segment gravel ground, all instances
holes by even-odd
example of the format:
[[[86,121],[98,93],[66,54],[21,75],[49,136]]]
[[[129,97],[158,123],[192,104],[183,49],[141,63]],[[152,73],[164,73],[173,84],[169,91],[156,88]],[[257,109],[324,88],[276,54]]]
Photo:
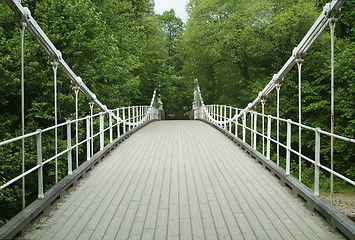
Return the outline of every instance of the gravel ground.
[[[355,219],[355,195],[349,195],[339,194],[335,194],[333,203],[335,208],[342,212],[345,215],[350,218],[354,221]],[[330,195],[324,195],[321,197],[330,203]]]

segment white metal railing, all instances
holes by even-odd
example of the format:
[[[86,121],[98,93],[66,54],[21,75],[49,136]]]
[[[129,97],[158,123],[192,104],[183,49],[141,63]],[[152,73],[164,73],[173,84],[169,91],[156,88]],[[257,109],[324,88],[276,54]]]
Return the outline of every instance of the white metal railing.
[[[156,91],[154,91],[151,106],[135,106],[123,107],[99,113],[74,120],[68,120],[68,121],[42,130],[40,129],[34,132],[21,136],[1,142],[0,141],[0,146],[4,146],[11,143],[34,137],[36,137],[36,153],[32,153],[37,155],[37,165],[19,175],[0,186],[0,191],[19,180],[36,171],[38,172],[38,198],[41,199],[44,197],[43,167],[52,161],[66,154],[67,158],[67,175],[72,175],[73,169],[73,151],[76,151],[76,167],[79,167],[78,151],[78,147],[86,145],[86,160],[89,161],[95,153],[94,150],[94,139],[99,137],[99,150],[103,150],[105,146],[105,133],[109,132],[109,143],[113,142],[113,131],[116,131],[116,136],[119,137],[127,132],[132,130],[142,124],[151,120],[160,119],[160,114],[158,108],[154,107],[154,105],[157,99],[155,95]],[[67,147],[62,151],[52,156],[47,159],[43,159],[42,136],[58,128],[66,128],[66,137]],[[86,126],[86,136],[79,141],[79,136],[75,136],[76,140],[74,145],[72,142],[73,137],[72,130],[72,124],[78,126],[79,123],[85,123],[82,125]],[[94,120],[98,118],[99,120],[99,131],[95,132],[94,129]],[[115,114],[116,119],[112,118]]]
[[[21,44],[21,94],[22,92],[21,102],[22,136],[2,142],[1,141],[0,146],[8,144],[12,142],[22,141],[22,150],[21,154],[22,160],[22,174],[7,182],[0,187],[0,190],[22,178],[22,208],[26,207],[25,191],[25,176],[37,170],[40,179],[42,169],[44,165],[54,160],[55,164],[55,182],[58,183],[58,157],[68,153],[68,174],[70,173],[69,164],[72,149],[75,149],[76,167],[77,169],[79,154],[78,147],[85,143],[92,142],[87,146],[88,152],[88,157],[93,155],[93,140],[96,136],[100,138],[100,150],[104,145],[104,133],[110,130],[110,142],[113,138],[112,129],[115,126],[123,131],[123,133],[132,129],[146,121],[154,119],[160,119],[163,114],[162,104],[160,98],[154,89],[153,97],[150,106],[127,107],[111,110],[101,103],[93,92],[88,88],[80,77],[68,66],[61,53],[51,41],[46,34],[31,15],[30,10],[22,5],[21,1],[15,0],[4,0],[15,14],[20,28]],[[35,132],[25,135],[25,124],[24,79],[24,34],[26,30],[31,34],[50,59],[53,71],[54,83],[54,126],[43,130],[39,130]],[[75,99],[75,120],[64,123],[58,124],[57,113],[57,74],[58,66],[68,77],[72,85],[74,85]],[[37,157],[38,161],[37,165],[26,172],[25,159],[25,138],[37,137]],[[42,134],[54,130],[54,148],[55,152],[53,157],[42,161]],[[80,91],[85,96],[89,103],[91,112],[89,117],[78,119],[78,97]],[[58,128],[67,127],[67,135],[69,136],[67,140],[67,149],[58,154]],[[79,123],[86,121],[88,134],[86,138],[79,143]],[[93,119],[99,117],[100,129],[98,133],[94,134],[94,124]],[[71,145],[71,124],[75,125],[75,145]],[[94,106],[97,106],[101,113],[93,115]],[[110,127],[105,128],[104,116],[108,115],[108,126]],[[44,183],[39,180],[39,186]],[[39,197],[43,195],[40,190]]]
[[[354,143],[354,140],[334,134],[334,38],[335,18],[340,11],[340,7],[344,4],[345,0],[333,0],[332,2],[325,5],[321,14],[298,45],[294,49],[291,56],[274,76],[271,80],[258,95],[253,102],[249,103],[247,107],[243,109],[238,109],[230,107],[218,105],[213,105],[205,106],[197,80],[194,95],[193,111],[195,119],[205,119],[220,127],[231,129],[231,126],[234,122],[236,133],[238,130],[238,126],[242,126],[242,138],[245,143],[246,131],[250,131],[251,144],[256,150],[257,136],[261,136],[263,145],[262,152],[265,155],[265,140],[268,147],[266,157],[270,160],[270,150],[269,146],[271,142],[276,143],[277,147],[277,164],[279,164],[280,152],[280,147],[286,148],[287,153],[286,157],[288,160],[286,166],[286,171],[289,175],[290,165],[289,159],[291,153],[295,154],[299,156],[299,174],[298,179],[302,182],[302,161],[305,160],[315,164],[316,175],[319,174],[319,169],[322,168],[330,173],[331,185],[331,202],[333,202],[333,175],[342,178],[354,186],[354,181],[349,179],[334,171],[334,139],[338,139]],[[330,114],[331,132],[322,131],[318,128],[313,128],[302,124],[302,90],[302,66],[306,53],[328,25],[330,28],[331,38],[331,82],[331,109]],[[280,102],[279,98],[280,94],[280,88],[285,76],[297,63],[298,69],[298,84],[299,94],[298,119],[298,123],[280,118],[279,107]],[[302,129],[313,131],[315,135],[315,157],[312,159],[302,154]],[[331,167],[328,168],[320,164],[320,140],[321,134],[331,138],[330,150]],[[277,91],[277,117],[265,116],[264,110],[266,99],[275,88]],[[292,126],[298,127],[298,150],[291,149],[291,132]],[[276,120],[276,139],[272,139],[270,135],[265,136],[265,119],[268,119],[267,130],[271,135],[272,120]],[[286,143],[281,143],[280,138],[280,123],[287,124],[287,139]],[[262,116],[262,134],[257,131],[257,122],[258,116]],[[319,175],[315,177],[315,195],[319,195]],[[256,107],[260,102],[262,106],[262,113],[260,114],[254,111]],[[250,128],[246,124],[247,115],[250,116]]]
[[[203,105],[197,110],[195,115],[196,119],[203,119],[231,133],[234,130],[233,134],[237,137],[241,135],[241,139],[245,144],[246,142],[247,131],[249,131],[250,141],[250,145],[254,150],[258,149],[258,143],[262,145],[262,149],[261,153],[269,160],[271,155],[272,148],[270,143],[274,143],[278,148],[280,147],[285,149],[286,155],[286,164],[285,171],[288,176],[290,174],[291,164],[291,153],[301,157],[302,160],[307,161],[313,164],[315,172],[314,181],[314,195],[319,197],[319,171],[322,169],[336,176],[354,186],[355,186],[355,181],[350,179],[339,173],[321,164],[320,155],[322,149],[321,146],[321,136],[326,135],[347,142],[355,143],[355,139],[353,139],[341,136],[324,131],[319,128],[315,128],[300,124],[289,119],[285,119],[259,113],[255,111],[245,111],[245,110],[229,106],[221,105]],[[298,132],[294,132],[290,131],[295,127],[300,127],[303,129],[313,132],[315,141],[314,154],[314,158],[311,158],[292,148],[291,144],[292,134],[298,136]],[[272,137],[272,130],[279,129],[280,122],[286,124],[286,143],[278,140]],[[258,121],[261,117],[263,123],[266,118],[267,120],[266,127],[262,123],[261,130],[258,130]],[[234,118],[242,111],[244,112],[241,118]],[[279,136],[281,132],[277,132],[275,135]],[[258,137],[262,139],[261,141],[257,141]],[[250,121],[250,125],[248,126],[248,120]],[[276,120],[276,125],[272,122]],[[240,129],[241,133],[237,133]],[[279,161],[277,163],[279,166]]]

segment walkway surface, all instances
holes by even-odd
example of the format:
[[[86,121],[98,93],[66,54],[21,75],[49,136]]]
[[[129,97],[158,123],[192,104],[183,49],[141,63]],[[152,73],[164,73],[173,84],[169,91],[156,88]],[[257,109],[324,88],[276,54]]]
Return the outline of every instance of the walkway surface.
[[[298,198],[293,197],[288,189],[279,184],[277,178],[272,176],[231,141],[216,129],[200,121],[161,121],[152,123],[132,135],[99,164],[63,199],[54,204],[53,211],[39,219],[28,231],[24,239],[205,239],[342,239],[334,234],[319,216],[306,209],[303,202]]]

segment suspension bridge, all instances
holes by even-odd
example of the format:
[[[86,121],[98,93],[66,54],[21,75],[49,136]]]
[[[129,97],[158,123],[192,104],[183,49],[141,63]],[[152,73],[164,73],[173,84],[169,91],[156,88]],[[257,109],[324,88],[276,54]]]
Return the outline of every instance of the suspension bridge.
[[[51,59],[55,80],[58,66],[65,72],[75,87],[76,100],[80,91],[86,96],[90,105],[91,114],[83,118],[78,118],[78,108],[76,103],[76,118],[53,126],[1,142],[2,147],[29,139],[35,139],[37,165],[27,170],[24,165],[24,149],[22,149],[23,173],[0,186],[0,191],[19,181],[23,186],[23,210],[0,229],[0,239],[9,239],[19,236],[26,239],[200,239],[341,239],[346,238],[355,239],[355,224],[319,196],[319,172],[324,171],[355,186],[355,182],[321,163],[321,136],[325,136],[354,144],[355,140],[302,124],[300,115],[298,122],[279,117],[279,90],[285,75],[297,64],[301,84],[301,65],[306,52],[327,26],[331,25],[332,53],[333,47],[335,17],[344,1],[335,0],[325,5],[324,10],[284,65],[252,103],[243,109],[221,105],[205,105],[197,80],[192,107],[194,121],[163,121],[164,110],[159,94],[155,89],[149,106],[131,106],[109,109],[103,105],[66,63],[61,54],[38,25],[27,8],[23,7],[19,1],[5,0],[20,20],[21,34],[26,30],[33,36]],[[311,131],[314,135],[315,146],[313,159],[301,153],[301,148],[293,149],[291,143],[294,128],[299,129],[298,133],[301,141],[301,131]],[[34,173],[38,179],[38,199],[26,206],[25,201],[25,177]],[[314,167],[314,189],[307,188],[301,181],[301,162],[310,162]],[[51,162],[55,162],[56,184],[46,192],[43,177],[43,169]],[[275,88],[277,92],[277,116],[266,115],[264,111],[265,99]],[[55,135],[55,154],[48,158],[43,155],[42,137]],[[67,176],[58,180],[58,158],[65,158],[67,162]],[[290,174],[292,154],[297,156],[300,175],[298,180]],[[57,148],[57,130],[66,132],[66,149]],[[280,138],[281,124],[286,125],[285,142]],[[85,162],[79,165],[79,149],[84,150]],[[262,113],[255,112],[255,106],[262,103]],[[281,157],[285,157],[285,169],[280,166]],[[277,157],[275,162],[270,158],[275,150]],[[79,134],[79,126],[85,132],[84,136]],[[101,111],[95,114],[93,110],[95,106]]]

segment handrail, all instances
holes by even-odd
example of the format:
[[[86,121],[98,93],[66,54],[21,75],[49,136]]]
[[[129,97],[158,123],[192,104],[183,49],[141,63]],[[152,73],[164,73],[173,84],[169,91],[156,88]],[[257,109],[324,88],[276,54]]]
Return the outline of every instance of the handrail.
[[[146,122],[160,118],[159,111],[155,106],[158,106],[156,94],[155,90],[153,96],[150,106],[133,106],[117,108],[113,110],[109,110],[90,116],[88,116],[74,120],[69,120],[66,122],[53,126],[11,139],[0,142],[0,147],[30,137],[36,136],[37,140],[37,146],[41,146],[41,135],[61,127],[66,127],[68,135],[67,138],[68,145],[65,150],[53,156],[46,160],[39,161],[36,166],[1,185],[0,190],[4,189],[19,180],[37,170],[42,171],[43,165],[44,165],[61,156],[68,152],[68,165],[72,166],[71,153],[72,150],[86,143],[89,150],[87,152],[87,160],[90,160],[94,154],[90,147],[93,143],[95,137],[100,136],[100,150],[104,149],[104,140],[103,142],[104,133],[108,131],[110,132],[110,142],[112,142],[112,134],[113,128],[117,128],[117,137],[119,137],[121,130],[125,133],[133,130],[133,129]],[[78,122],[86,122],[86,138],[83,140],[73,145],[71,143],[71,125]],[[91,119],[99,117],[100,119],[106,114],[108,114],[110,122],[112,116],[110,113],[117,112],[116,124],[109,124],[109,127],[105,128],[103,127],[105,123],[100,120],[100,131],[95,134],[92,130]],[[43,194],[43,179],[39,179],[39,199]],[[42,147],[37,147],[37,157],[42,156]],[[68,175],[73,174],[70,166],[68,170]],[[129,109],[132,111],[124,111]]]
[[[320,157],[321,147],[320,143],[321,135],[333,136],[334,138],[352,143],[355,143],[355,139],[348,138],[319,129],[295,122],[289,119],[278,118],[273,116],[264,114],[249,110],[244,110],[241,124],[239,120],[234,118],[231,113],[241,111],[241,109],[229,106],[221,105],[203,105],[203,118],[199,118],[209,122],[218,127],[230,132],[231,133],[234,128],[236,138],[238,135],[238,128],[242,128],[243,137],[242,141],[246,144],[246,132],[247,130],[251,132],[251,147],[255,150],[257,150],[257,136],[258,136],[267,141],[266,147],[262,145],[263,152],[262,153],[269,161],[271,154],[271,142],[272,142],[285,149],[287,154],[286,157],[286,174],[290,175],[291,160],[290,153],[294,153],[296,155],[301,156],[302,159],[314,164],[315,170],[315,178],[314,195],[319,197],[319,173],[318,175],[320,168],[342,179],[355,187],[355,181],[346,177],[338,172],[334,171],[320,163]],[[314,132],[316,141],[314,152],[316,156],[312,159],[292,148],[291,144],[292,126],[303,128]],[[287,145],[271,137],[272,124],[272,120],[283,122],[287,124],[287,131],[286,133]],[[258,132],[257,119],[258,117],[267,118],[267,126],[265,132]],[[246,127],[246,115],[250,114],[251,127]],[[226,109],[226,111],[218,111],[217,113],[216,109]],[[220,121],[217,119],[224,119],[224,121]],[[265,147],[267,151],[264,151]]]

